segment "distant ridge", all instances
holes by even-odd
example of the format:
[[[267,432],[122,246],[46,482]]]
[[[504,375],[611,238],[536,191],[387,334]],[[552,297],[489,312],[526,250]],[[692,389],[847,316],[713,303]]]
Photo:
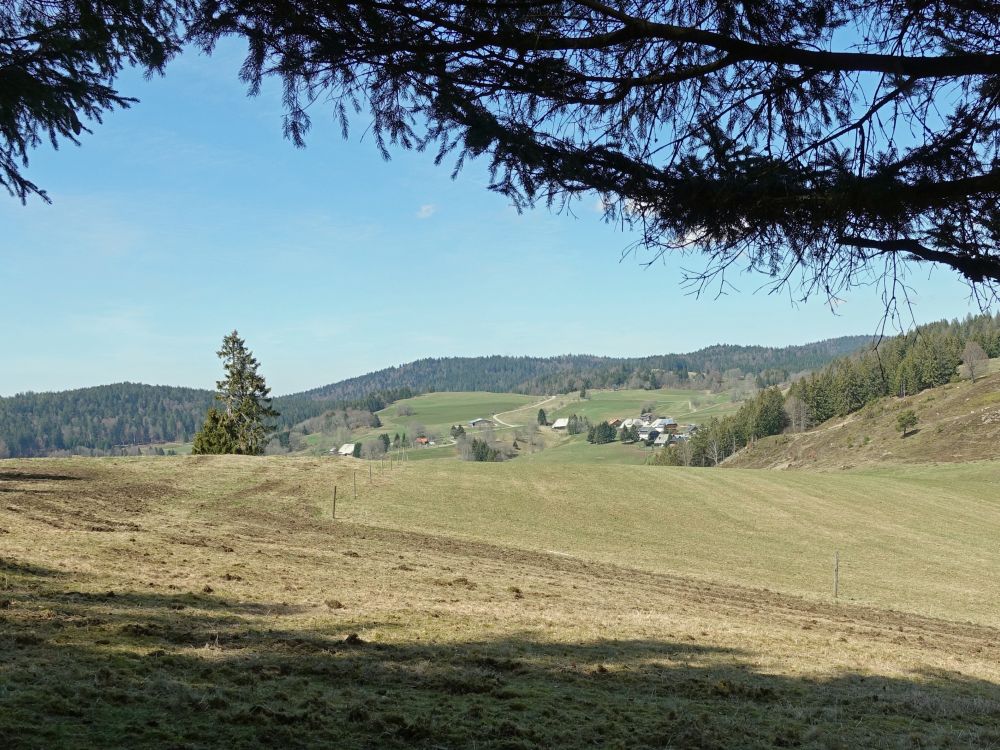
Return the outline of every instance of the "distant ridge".
[[[280,425],[287,427],[342,405],[353,404],[363,407],[373,394],[383,394],[382,401],[398,392],[483,391],[541,394],[616,386],[656,388],[665,385],[684,387],[690,371],[710,376],[734,369],[756,376],[812,370],[870,343],[870,336],[847,336],[807,344],[785,347],[715,345],[690,353],[628,358],[570,355],[543,357],[486,356],[480,357],[426,358],[274,399],[275,406],[282,414]],[[120,383],[60,392],[26,393],[0,399],[0,457],[49,455],[62,452],[111,451],[122,445],[188,441],[194,436],[214,395],[210,390],[126,383]]]
[[[629,374],[641,370],[655,370],[663,372],[722,372],[736,368],[755,374],[771,369],[793,372],[815,369],[840,356],[851,353],[871,342],[870,336],[846,336],[806,344],[781,347],[748,346],[716,344],[691,353],[622,358],[587,355],[564,355],[549,357],[503,356],[427,358],[377,371],[298,393],[282,398],[358,399],[373,391],[405,387],[420,390],[519,392],[541,394],[573,389],[572,379],[591,379],[591,387],[609,386],[622,368]]]

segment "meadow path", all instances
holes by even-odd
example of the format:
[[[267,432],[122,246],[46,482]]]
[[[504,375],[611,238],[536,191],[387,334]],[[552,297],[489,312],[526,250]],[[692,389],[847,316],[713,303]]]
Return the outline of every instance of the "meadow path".
[[[527,409],[541,408],[543,404],[547,403],[555,399],[557,396],[551,396],[535,404],[519,407],[518,409],[508,410],[507,412],[497,413],[492,415],[493,420],[506,427],[513,428],[522,426],[509,423],[500,418],[500,414],[506,414]]]

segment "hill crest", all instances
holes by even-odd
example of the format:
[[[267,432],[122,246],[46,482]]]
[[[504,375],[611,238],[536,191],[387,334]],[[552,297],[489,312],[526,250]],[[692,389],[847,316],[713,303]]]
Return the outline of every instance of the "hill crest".
[[[761,439],[730,457],[721,466],[737,468],[832,470],[863,468],[867,466],[897,464],[957,463],[1000,458],[1000,372],[972,381],[966,380],[950,383],[906,397],[884,397],[845,417],[836,417],[804,432],[782,434]],[[911,408],[918,417],[917,426],[903,437],[896,425],[898,414]]]

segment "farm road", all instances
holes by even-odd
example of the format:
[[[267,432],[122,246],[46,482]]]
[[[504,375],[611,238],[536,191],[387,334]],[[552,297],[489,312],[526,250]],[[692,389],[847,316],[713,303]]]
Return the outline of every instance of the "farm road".
[[[492,415],[493,420],[506,427],[510,428],[514,428],[522,426],[509,423],[500,418],[500,414],[507,414],[528,409],[541,408],[546,403],[555,399],[556,395],[545,399],[535,404],[520,407],[516,409]]]

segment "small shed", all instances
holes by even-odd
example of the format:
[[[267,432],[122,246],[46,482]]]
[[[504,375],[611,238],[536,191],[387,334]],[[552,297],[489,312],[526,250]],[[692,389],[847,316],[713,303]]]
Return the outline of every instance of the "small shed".
[[[484,427],[493,425],[493,422],[491,420],[483,418],[477,418],[469,421],[470,426],[474,428]]]
[[[552,425],[552,429],[556,430],[563,429],[568,429],[568,418],[558,418]]]
[[[354,451],[355,443],[351,442],[342,445],[337,452],[339,456],[353,456]]]

